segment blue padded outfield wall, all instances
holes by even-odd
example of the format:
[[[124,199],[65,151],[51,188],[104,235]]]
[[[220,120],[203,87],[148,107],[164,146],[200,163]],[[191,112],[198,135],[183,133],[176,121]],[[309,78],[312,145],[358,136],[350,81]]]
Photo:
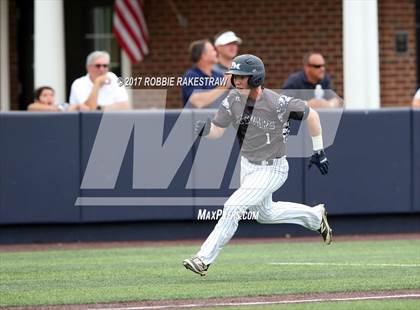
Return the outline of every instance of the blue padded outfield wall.
[[[151,111],[142,111],[106,113],[42,113],[12,112],[0,113],[0,224],[83,223],[166,220],[192,220],[197,218],[198,209],[214,210],[221,207],[224,201],[239,184],[238,145],[234,143],[234,130],[228,129],[223,139],[212,141],[195,137],[192,132],[192,124],[197,120],[211,116],[214,111]],[[330,173],[324,177],[315,169],[307,170],[308,158],[289,158],[289,177],[285,185],[273,195],[274,200],[301,202],[311,205],[326,201],[331,215],[396,214],[420,213],[420,111],[408,109],[383,109],[372,111],[344,111],[333,145],[326,150],[330,163]],[[320,115],[323,123],[337,111],[321,111]],[[75,203],[86,198],[94,201],[99,197],[94,204],[80,206]],[[168,177],[165,188],[153,185]],[[310,140],[307,136],[304,141],[293,141],[305,147]],[[203,206],[203,196],[212,201]],[[152,151],[162,146],[168,147],[160,152]]]
[[[420,110],[414,110],[412,114],[413,118],[412,119],[412,162],[412,193],[413,201],[412,205],[413,207],[413,211],[420,212]]]
[[[38,114],[21,112],[0,113],[0,220],[1,224],[26,223],[42,223],[51,222],[72,223],[80,221],[81,210],[74,207],[74,197],[79,194],[80,180],[80,125],[78,113],[67,113],[63,114],[49,113],[42,113]]]

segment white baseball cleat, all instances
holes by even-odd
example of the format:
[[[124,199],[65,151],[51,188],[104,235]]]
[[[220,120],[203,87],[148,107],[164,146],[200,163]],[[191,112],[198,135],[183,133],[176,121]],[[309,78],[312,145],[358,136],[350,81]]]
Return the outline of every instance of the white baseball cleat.
[[[196,273],[202,275],[200,276],[205,276],[207,273],[209,265],[206,265],[200,258],[195,256],[190,259],[185,259],[183,262],[184,267]]]
[[[332,240],[332,230],[329,225],[328,223],[327,216],[327,211],[324,205],[325,204],[323,204],[317,205],[320,207],[322,218],[320,228],[317,230],[321,235],[324,241],[327,245],[331,244]]]

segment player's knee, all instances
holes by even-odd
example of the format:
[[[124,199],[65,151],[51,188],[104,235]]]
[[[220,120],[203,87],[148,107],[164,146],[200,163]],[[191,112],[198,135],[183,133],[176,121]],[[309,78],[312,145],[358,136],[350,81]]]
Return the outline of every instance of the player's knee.
[[[237,222],[240,218],[242,213],[242,206],[241,206],[236,203],[231,202],[228,200],[224,205],[223,213],[223,217],[231,219],[233,219]]]
[[[266,212],[259,212],[257,218],[256,217],[257,222],[262,223],[262,224],[267,223],[271,221],[271,214],[270,214]]]

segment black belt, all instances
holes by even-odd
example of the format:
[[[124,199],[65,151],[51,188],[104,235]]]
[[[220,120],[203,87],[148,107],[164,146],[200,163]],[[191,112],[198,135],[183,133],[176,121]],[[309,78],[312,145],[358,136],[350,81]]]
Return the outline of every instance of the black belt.
[[[247,160],[251,163],[257,165],[265,166],[269,166],[273,165],[274,159],[268,159],[270,160],[256,161]]]

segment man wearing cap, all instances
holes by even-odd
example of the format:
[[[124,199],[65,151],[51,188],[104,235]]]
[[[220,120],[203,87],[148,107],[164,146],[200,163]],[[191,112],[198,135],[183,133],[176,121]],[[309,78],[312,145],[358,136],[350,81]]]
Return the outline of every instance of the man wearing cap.
[[[230,68],[233,58],[237,56],[238,52],[238,45],[242,43],[242,39],[236,36],[236,34],[232,31],[225,31],[218,33],[215,37],[215,44],[216,50],[218,54],[218,63],[214,65],[213,69],[218,72],[223,74]]]

